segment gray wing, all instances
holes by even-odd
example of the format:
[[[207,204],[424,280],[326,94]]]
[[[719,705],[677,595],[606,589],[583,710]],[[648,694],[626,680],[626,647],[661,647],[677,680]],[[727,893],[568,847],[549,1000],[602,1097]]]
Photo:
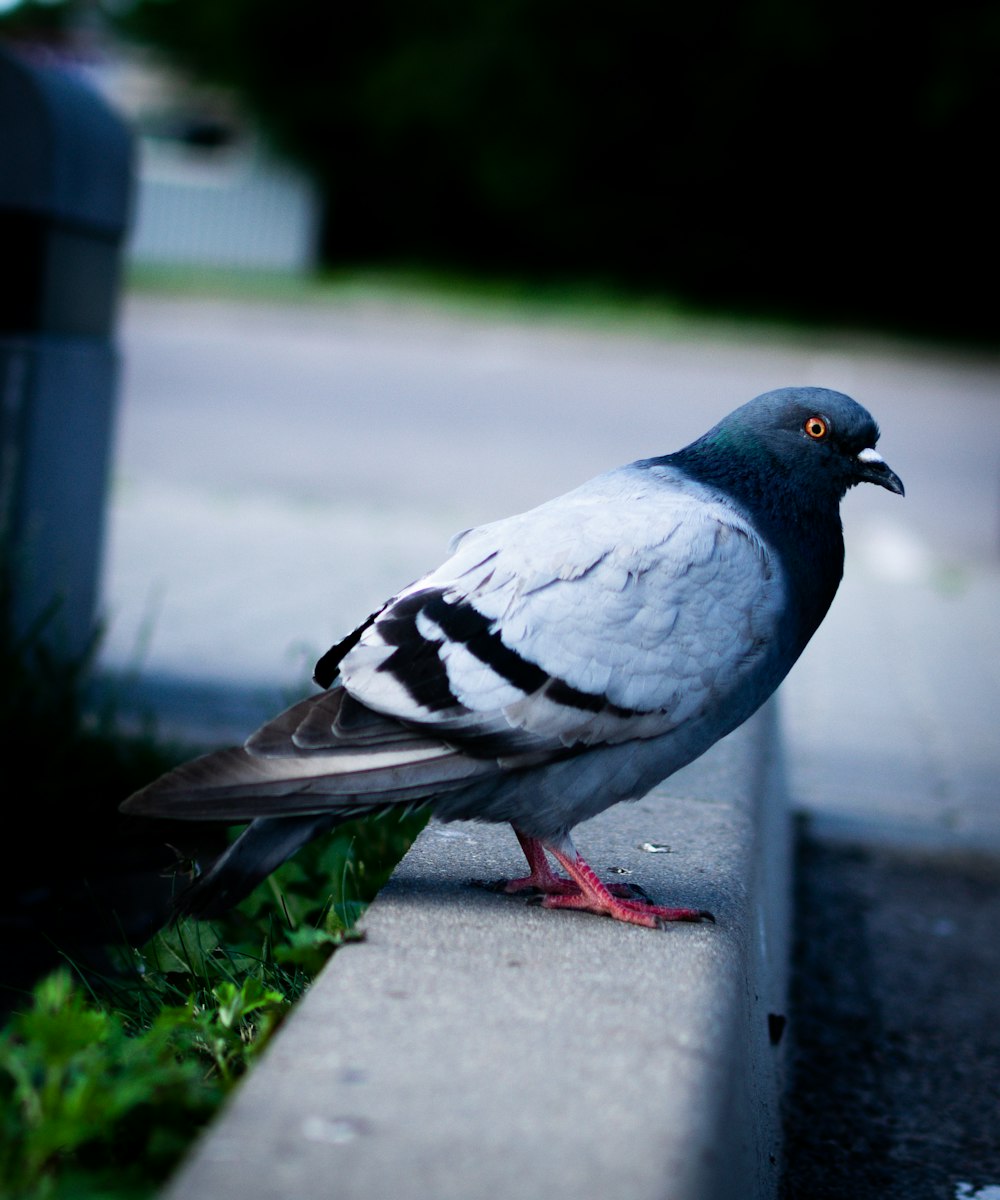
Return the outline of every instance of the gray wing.
[[[709,491],[648,468],[627,468],[608,474],[551,504],[462,535],[447,562],[386,605],[339,666],[346,691],[371,709],[505,758],[511,767],[555,749],[660,736],[736,692],[773,645],[785,600],[784,578],[768,550],[745,521]]]

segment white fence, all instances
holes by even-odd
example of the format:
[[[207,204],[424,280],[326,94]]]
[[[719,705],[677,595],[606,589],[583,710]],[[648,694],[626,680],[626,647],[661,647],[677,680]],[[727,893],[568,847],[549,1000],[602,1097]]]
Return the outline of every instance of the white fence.
[[[158,145],[143,138],[141,145],[133,223],[127,249],[128,259],[136,264],[196,264],[213,267],[247,267],[274,270],[305,271],[315,264],[320,209],[317,191],[305,175],[247,145],[208,152]]]

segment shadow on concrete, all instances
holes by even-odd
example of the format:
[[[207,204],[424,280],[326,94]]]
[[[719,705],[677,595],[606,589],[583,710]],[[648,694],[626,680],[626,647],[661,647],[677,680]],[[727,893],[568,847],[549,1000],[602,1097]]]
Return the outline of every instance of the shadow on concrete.
[[[996,1131],[1000,1106],[1000,898],[1000,857],[844,845],[815,838],[800,828],[797,847],[796,929],[790,1024],[791,1071],[785,1102],[786,1168],[782,1200],[949,1200],[1000,1184],[1000,1143]]]

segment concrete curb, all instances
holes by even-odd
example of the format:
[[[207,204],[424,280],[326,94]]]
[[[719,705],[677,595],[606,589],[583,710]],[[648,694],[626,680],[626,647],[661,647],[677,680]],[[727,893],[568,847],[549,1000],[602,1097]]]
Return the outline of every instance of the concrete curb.
[[[509,829],[469,824],[429,825],[363,919],[366,940],[336,954],[236,1095],[163,1193],[168,1200],[234,1195],[250,1200],[296,1195],[297,1200],[460,1200],[509,1194],[528,1200],[627,1196],[632,1200],[744,1200],[775,1195],[780,1167],[780,1048],[774,1044],[785,1002],[790,918],[790,834],[778,746],[775,703],[640,803],[620,806],[578,828],[576,843],[599,872],[622,867],[657,900],[709,908],[718,922],[649,931],[579,914],[552,912],[469,883],[521,872],[520,852]]]

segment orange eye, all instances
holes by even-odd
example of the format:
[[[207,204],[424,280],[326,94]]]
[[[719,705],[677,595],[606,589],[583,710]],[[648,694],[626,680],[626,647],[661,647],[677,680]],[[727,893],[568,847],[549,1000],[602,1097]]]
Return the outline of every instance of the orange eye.
[[[827,436],[828,428],[826,421],[822,418],[818,416],[812,416],[805,421],[803,428],[807,435],[815,440],[819,440]]]

